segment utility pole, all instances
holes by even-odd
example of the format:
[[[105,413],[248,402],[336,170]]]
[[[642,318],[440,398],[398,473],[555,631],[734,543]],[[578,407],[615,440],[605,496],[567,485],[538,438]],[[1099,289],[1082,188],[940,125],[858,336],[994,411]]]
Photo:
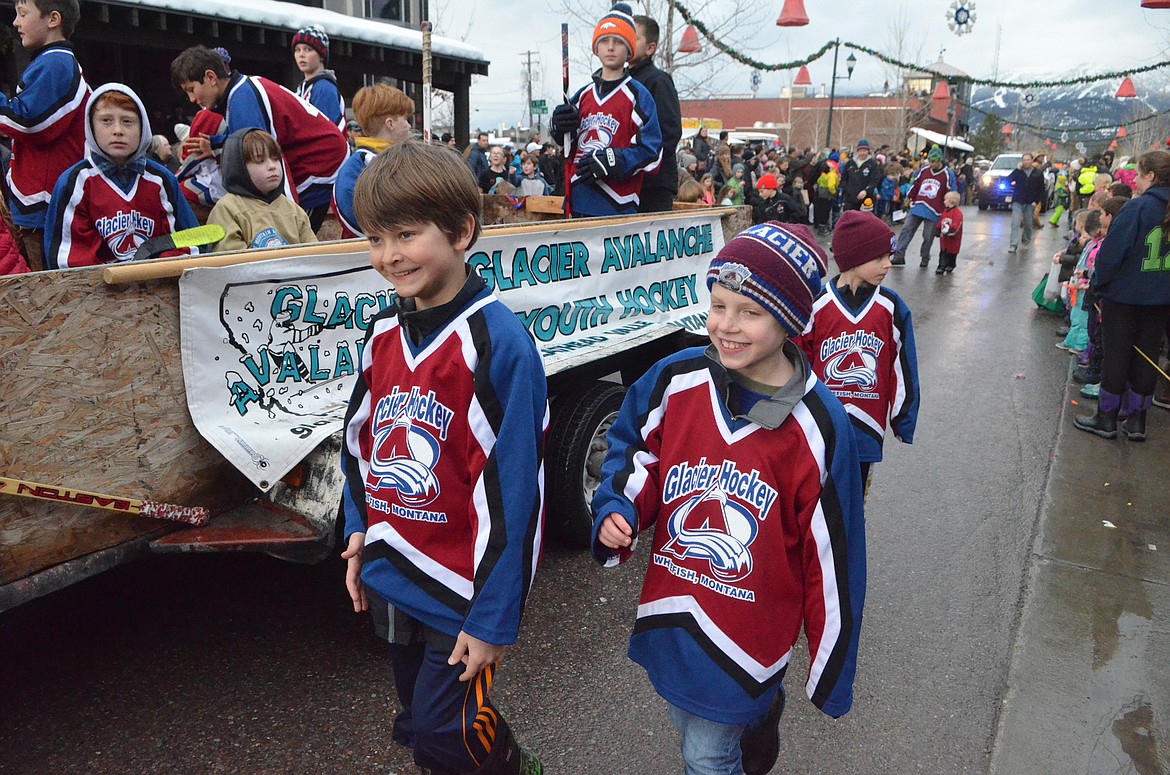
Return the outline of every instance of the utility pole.
[[[533,54],[537,56],[537,64],[539,67],[539,52],[535,51],[521,52],[521,55],[526,57],[525,74],[527,101],[528,125],[530,132],[533,121],[533,97],[532,93],[533,67]],[[542,128],[542,117],[538,116],[539,125],[537,132],[541,134]]]

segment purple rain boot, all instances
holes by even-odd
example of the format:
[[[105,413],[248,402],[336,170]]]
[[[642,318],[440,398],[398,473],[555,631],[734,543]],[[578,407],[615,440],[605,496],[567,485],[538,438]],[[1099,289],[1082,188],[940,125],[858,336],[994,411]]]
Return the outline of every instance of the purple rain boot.
[[[1122,429],[1127,439],[1134,442],[1144,442],[1146,438],[1146,417],[1148,409],[1152,406],[1153,395],[1140,396],[1127,391],[1127,397],[1131,397],[1128,415],[1123,424]]]
[[[1097,411],[1092,415],[1080,415],[1075,417],[1073,421],[1077,428],[1094,434],[1107,439],[1114,439],[1117,435],[1117,417],[1121,402],[1121,397],[1102,388],[1099,393]]]

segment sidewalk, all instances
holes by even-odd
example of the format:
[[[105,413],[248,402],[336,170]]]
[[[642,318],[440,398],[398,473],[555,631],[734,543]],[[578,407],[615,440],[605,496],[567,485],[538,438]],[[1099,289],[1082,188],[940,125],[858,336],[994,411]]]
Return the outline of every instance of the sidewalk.
[[[1170,410],[1150,409],[1147,442],[1108,441],[1075,429],[1072,417],[1093,411],[1096,402],[1081,398],[1075,384],[1067,392],[1031,563],[1020,627],[1011,663],[1006,699],[992,751],[991,775],[1134,773],[1152,775],[1170,772]]]

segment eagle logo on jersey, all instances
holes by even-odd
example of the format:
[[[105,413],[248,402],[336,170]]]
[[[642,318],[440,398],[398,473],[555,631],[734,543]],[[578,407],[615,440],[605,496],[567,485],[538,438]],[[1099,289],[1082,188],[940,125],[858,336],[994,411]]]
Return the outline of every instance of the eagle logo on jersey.
[[[877,356],[858,344],[851,348],[838,353],[825,361],[824,367],[825,383],[830,386],[854,385],[867,392],[875,389],[877,384]]]
[[[669,539],[661,550],[679,559],[691,558],[708,561],[712,577],[724,582],[740,581],[751,573],[753,564],[749,547],[758,534],[758,524],[746,508],[728,497],[726,492],[716,480],[705,490],[693,495],[671,514],[667,524]]]
[[[439,496],[440,488],[433,469],[439,459],[440,449],[438,441],[425,429],[416,425],[404,411],[394,422],[375,431],[370,458],[370,475],[375,478],[374,487],[396,490],[402,502],[406,505],[416,507],[430,503]]]

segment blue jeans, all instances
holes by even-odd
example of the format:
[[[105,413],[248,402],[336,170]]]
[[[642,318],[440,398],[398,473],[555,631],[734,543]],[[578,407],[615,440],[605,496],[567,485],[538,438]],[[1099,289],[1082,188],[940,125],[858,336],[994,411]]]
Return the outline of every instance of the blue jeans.
[[[1021,222],[1023,227],[1022,241],[1024,245],[1030,243],[1032,239],[1034,203],[1012,202],[1011,209],[1012,222],[1011,227],[1010,246],[1015,247],[1021,244]]]
[[[669,715],[672,723],[681,735],[681,750],[684,762],[686,775],[743,775],[742,756],[739,742],[748,724],[723,724],[704,719],[668,703]]]
[[[925,232],[922,243],[921,252],[922,261],[929,262],[931,251],[935,238],[935,221],[928,220],[911,213],[907,215],[903,226],[898,236],[897,244],[893,257],[900,262],[904,261],[908,247],[920,226],[925,225]]]

